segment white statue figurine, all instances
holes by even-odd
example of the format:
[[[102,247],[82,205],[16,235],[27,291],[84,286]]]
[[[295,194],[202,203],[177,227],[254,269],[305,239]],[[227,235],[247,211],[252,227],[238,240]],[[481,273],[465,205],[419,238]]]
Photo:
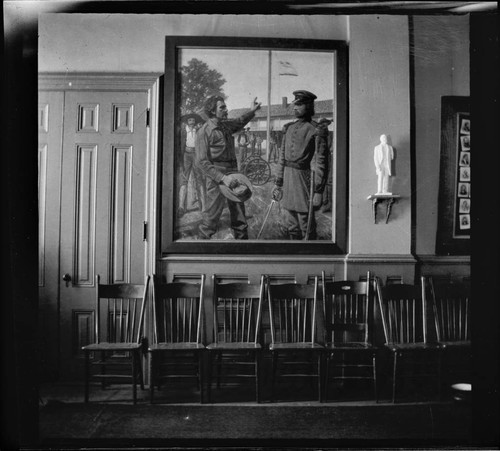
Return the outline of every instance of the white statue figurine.
[[[380,144],[374,148],[374,160],[376,171],[378,177],[377,194],[393,194],[388,191],[389,185],[389,177],[391,174],[391,161],[394,157],[393,147],[387,144],[387,136],[383,134],[380,137]]]

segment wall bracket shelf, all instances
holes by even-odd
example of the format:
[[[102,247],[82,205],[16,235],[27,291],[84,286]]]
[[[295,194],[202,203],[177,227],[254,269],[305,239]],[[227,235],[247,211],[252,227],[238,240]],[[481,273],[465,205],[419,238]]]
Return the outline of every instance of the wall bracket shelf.
[[[377,224],[377,205],[381,202],[386,202],[386,218],[385,223],[388,223],[392,208],[392,206],[397,200],[401,198],[401,195],[391,194],[373,194],[369,196],[368,195],[367,199],[372,201],[372,207],[374,218],[374,223]]]

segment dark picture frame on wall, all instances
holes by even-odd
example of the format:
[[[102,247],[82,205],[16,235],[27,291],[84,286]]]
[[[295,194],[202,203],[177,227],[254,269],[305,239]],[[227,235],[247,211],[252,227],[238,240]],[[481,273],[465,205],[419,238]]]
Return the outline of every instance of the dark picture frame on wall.
[[[473,203],[471,199],[471,133],[470,98],[461,96],[443,96],[441,100],[441,130],[440,179],[438,209],[438,225],[436,247],[436,254],[441,255],[470,255],[471,220],[471,210]]]
[[[165,60],[163,124],[163,143],[161,171],[161,217],[160,238],[162,255],[172,253],[225,254],[340,254],[346,251],[347,121],[347,47],[345,41],[177,36],[168,36],[165,43]],[[321,119],[326,132],[322,135],[326,143],[324,187],[321,203],[308,212],[309,216],[314,215],[315,237],[304,236],[299,240],[289,239],[287,213],[279,201],[272,200],[279,166],[279,150],[284,139],[284,130],[297,120],[293,111],[294,92],[302,90],[315,94],[313,123],[316,128]],[[200,165],[198,135],[209,136],[213,131],[213,125],[204,108],[206,98],[216,94],[224,100],[228,114],[224,138],[234,146],[233,173],[237,176],[243,195],[238,198],[218,180],[214,181]],[[248,115],[255,98],[261,105],[252,118]],[[237,221],[246,223],[245,237],[238,235]],[[214,148],[208,146],[207,158],[212,165]],[[221,203],[218,214],[213,215],[215,202]],[[316,160],[317,148],[310,166],[320,165]],[[214,200],[214,191],[225,196]]]

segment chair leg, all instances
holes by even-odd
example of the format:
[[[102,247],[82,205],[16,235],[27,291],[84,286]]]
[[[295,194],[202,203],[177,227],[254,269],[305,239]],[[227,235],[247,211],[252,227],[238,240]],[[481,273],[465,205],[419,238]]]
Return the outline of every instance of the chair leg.
[[[310,365],[310,374],[313,375],[314,373],[315,359],[316,355],[313,351],[313,355],[309,361]],[[314,389],[313,378],[314,377],[309,377],[311,378],[306,378],[309,380],[309,384],[311,389]]]
[[[272,351],[272,368],[271,389],[271,401],[275,400],[274,399],[275,387],[275,381],[276,377],[277,367],[278,352],[276,351]]]
[[[208,353],[207,378],[207,397],[208,403],[211,403],[211,395],[212,375],[212,353],[210,350]]]
[[[437,376],[438,384],[438,390],[437,394],[438,396],[438,400],[442,400],[442,393],[441,389],[442,385],[442,354],[441,349],[437,349],[437,368],[438,378]]]
[[[330,353],[327,353],[325,357],[324,374],[324,394],[323,401],[326,402],[328,397],[329,376],[330,357]]]
[[[200,358],[200,354],[199,350],[197,353],[196,350],[193,354],[193,364],[196,369],[197,384],[197,388],[200,392],[201,390],[201,369]]]
[[[216,352],[216,380],[217,378],[216,387],[219,388],[220,388],[220,377],[222,361],[222,355],[219,351],[217,354]]]
[[[204,403],[204,383],[203,358],[203,354],[202,352],[198,352],[198,382],[200,393],[200,403]]]
[[[101,353],[101,359],[102,363],[101,368],[101,375],[105,375],[106,373],[105,361],[106,359],[106,353],[107,352],[103,351]],[[102,378],[101,381],[101,387],[103,390],[107,387],[106,386],[105,378]]]
[[[142,351],[138,351],[137,358],[137,363],[139,374],[139,379],[141,390],[143,390],[145,389],[144,385],[143,368],[143,364]]]
[[[321,367],[322,369],[322,354],[321,352],[317,352],[317,362],[318,382],[318,400],[320,403],[323,402],[323,394],[322,373]]]
[[[84,402],[87,403],[89,402],[89,390],[90,368],[90,352],[88,351],[84,351],[85,356],[84,371]]]
[[[136,354],[134,351],[132,354],[132,378],[133,398],[133,404],[135,405],[137,402],[137,369]]]
[[[256,394],[256,402],[260,404],[260,386],[259,382],[260,364],[260,360],[261,356],[259,351],[255,351],[255,364]]]
[[[394,352],[393,357],[393,378],[392,397],[392,403],[395,403],[396,395],[396,387],[397,367],[397,361],[398,353],[396,352]]]
[[[150,404],[153,404],[154,392],[154,387],[156,380],[155,367],[155,363],[154,352],[150,352]]]

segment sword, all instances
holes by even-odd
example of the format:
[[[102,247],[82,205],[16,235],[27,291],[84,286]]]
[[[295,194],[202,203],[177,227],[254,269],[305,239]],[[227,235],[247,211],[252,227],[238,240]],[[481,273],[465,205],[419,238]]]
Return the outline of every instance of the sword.
[[[309,203],[308,214],[308,218],[306,232],[304,240],[309,240],[309,237],[311,229],[314,212],[313,204],[314,188],[314,177],[315,175],[314,170],[311,169],[310,174],[311,179],[310,182]]]
[[[259,239],[266,223],[272,209],[272,208],[277,201],[273,199],[272,200],[268,208],[263,222],[260,230],[257,236],[257,239]]]
[[[310,174],[310,184],[309,199],[308,218],[306,232],[304,240],[309,240],[309,237],[311,229],[314,212],[313,200],[314,192],[315,176],[315,172],[311,167]],[[317,154],[319,147],[319,136],[315,136],[315,155]]]

